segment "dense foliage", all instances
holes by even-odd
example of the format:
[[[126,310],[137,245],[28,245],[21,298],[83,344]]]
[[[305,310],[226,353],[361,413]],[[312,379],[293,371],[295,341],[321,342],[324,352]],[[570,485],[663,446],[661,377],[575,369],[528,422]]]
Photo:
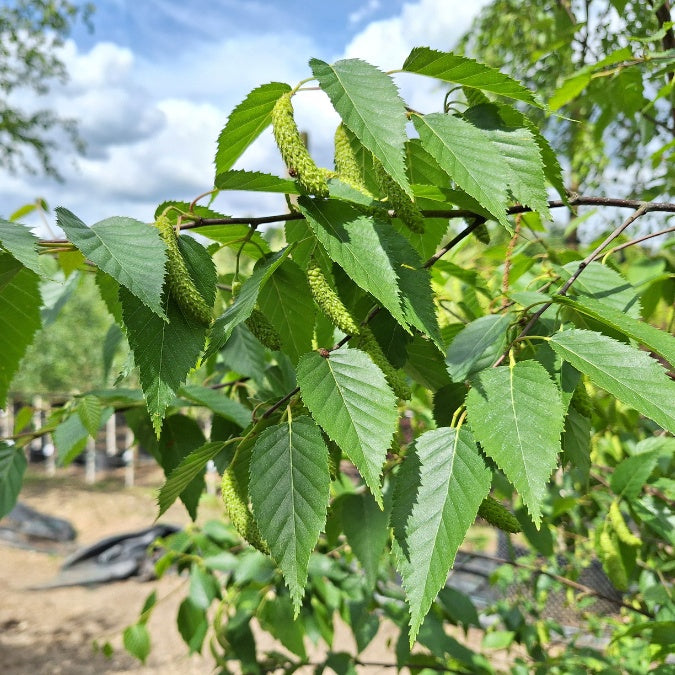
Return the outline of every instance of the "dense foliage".
[[[229,520],[183,532],[169,540],[156,570],[162,575],[171,564],[190,574],[190,589],[176,620],[190,650],[200,651],[206,639],[223,673],[237,660],[244,672],[292,671],[308,661],[306,638],[332,646],[335,613],[351,626],[359,653],[367,646],[386,617],[401,628],[395,663],[415,670],[496,673],[490,659],[444,632],[448,624],[485,631],[482,650],[515,646],[510,672],[666,672],[675,626],[672,592],[674,503],[675,361],[675,260],[668,244],[652,252],[630,237],[631,226],[647,213],[661,222],[675,209],[664,190],[661,202],[568,195],[556,154],[537,124],[550,110],[538,94],[506,74],[465,56],[418,47],[410,53],[401,70],[455,86],[434,111],[411,110],[400,97],[392,77],[362,60],[310,61],[312,77],[296,86],[276,82],[260,85],[232,112],[217,141],[215,190],[267,191],[288,195],[289,213],[259,218],[230,217],[197,203],[166,202],[158,206],[152,225],[118,215],[88,226],[63,206],[56,213],[68,243],[40,241],[16,222],[0,221],[0,405],[40,322],[41,284],[55,275],[39,251],[68,262],[63,274],[92,274],[114,321],[125,332],[141,390],[100,389],[75,397],[41,428],[1,442],[2,513],[12,507],[25,469],[23,446],[34,434],[53,432],[61,462],[69,462],[114,409],[123,410],[137,440],[153,454],[168,476],[158,495],[160,516],[179,498],[196,519],[206,466],[212,460],[223,475],[222,492]],[[467,595],[445,584],[456,556],[478,514],[529,547],[515,565],[494,575],[502,586],[529,591],[518,604],[497,601],[488,624]],[[335,171],[316,167],[295,126],[292,100],[319,84],[343,121],[336,132]],[[549,231],[553,210],[589,205],[630,210],[585,250],[564,247]],[[232,168],[244,150],[271,124],[291,178]],[[158,600],[153,592],[124,636],[126,647],[144,661],[151,645],[146,623]],[[576,634],[544,612],[546,599],[563,588],[587,625]],[[596,559],[611,582],[614,617],[593,615],[593,601],[608,595],[580,581]],[[256,653],[253,618],[284,645],[286,652]],[[347,674],[363,663],[356,654],[329,651],[323,667]],[[284,240],[260,235],[261,224],[284,222]],[[604,650],[580,643],[593,631],[611,640]],[[226,247],[234,252],[233,266],[215,265],[213,256]],[[663,68],[675,65],[675,53],[659,55]],[[209,416],[208,433],[195,419]]]

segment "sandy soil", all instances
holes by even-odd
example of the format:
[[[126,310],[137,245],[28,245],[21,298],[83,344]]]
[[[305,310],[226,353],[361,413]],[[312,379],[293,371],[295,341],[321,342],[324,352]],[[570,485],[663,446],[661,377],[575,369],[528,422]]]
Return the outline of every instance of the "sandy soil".
[[[11,547],[0,540],[0,672],[5,675],[41,674],[96,675],[107,673],[176,674],[210,673],[214,671],[214,663],[205,645],[204,655],[189,656],[175,625],[177,609],[186,592],[184,579],[170,573],[158,581],[143,582],[135,579],[92,587],[74,587],[35,591],[27,590],[32,586],[50,581],[56,574],[65,556],[75,548],[93,543],[106,536],[149,527],[157,514],[152,492],[161,482],[161,474],[155,468],[139,472],[137,487],[123,489],[121,475],[114,475],[90,489],[82,484],[80,468],[47,480],[33,469],[21,495],[22,501],[43,512],[70,520],[78,533],[77,543],[67,546],[53,546],[42,552]],[[152,651],[145,667],[123,650],[121,635],[125,627],[134,622],[146,597],[155,587],[161,600],[148,623],[152,641]],[[366,661],[391,662],[390,641],[397,635],[393,626],[385,626],[374,642],[362,656]],[[164,522],[183,525],[189,520],[182,506],[175,504],[163,518]],[[200,508],[200,520],[218,517],[220,513],[216,500],[210,499]],[[353,642],[346,630],[338,629],[335,644],[348,650]],[[93,647],[95,640],[101,645],[107,641],[115,648],[112,657],[107,658]],[[361,668],[364,673],[392,673],[391,667]]]

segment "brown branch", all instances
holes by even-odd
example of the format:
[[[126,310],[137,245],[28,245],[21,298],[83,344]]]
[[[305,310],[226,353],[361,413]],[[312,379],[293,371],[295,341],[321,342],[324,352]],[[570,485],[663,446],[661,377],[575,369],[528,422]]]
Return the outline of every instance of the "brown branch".
[[[517,568],[528,570],[538,574],[542,574],[564,585],[579,591],[585,594],[600,598],[611,602],[617,605],[641,614],[653,620],[654,616],[646,610],[637,607],[585,585],[539,567],[511,560],[488,554],[472,552],[466,554],[472,557],[488,560],[502,564],[507,564]]]
[[[675,226],[660,230],[661,231],[654,232],[632,240],[624,243],[613,248],[605,255],[609,255],[634,245],[636,245],[655,237],[664,235],[675,231]]]
[[[187,230],[209,225],[228,225],[245,224],[256,229],[259,225],[305,219],[304,215],[300,213],[288,213],[257,217],[252,216],[217,218],[196,218],[181,226],[181,230]],[[576,206],[596,206],[638,209],[644,202],[639,200],[592,196],[574,196],[566,202],[559,200],[551,200],[547,203],[550,209],[565,208]],[[423,210],[422,215],[427,218],[484,218],[484,215],[465,209],[442,209],[440,210]],[[675,213],[675,202],[647,202],[650,212],[660,212]],[[531,212],[532,208],[518,204],[506,209],[505,214],[510,215]],[[40,240],[39,245],[65,242],[60,240]],[[396,217],[395,211],[389,211],[388,216]],[[452,246],[452,242],[448,242],[448,251]]]
[[[642,202],[633,214],[632,214],[587,256],[579,265],[576,271],[561,288],[557,291],[556,295],[564,295],[587,267],[592,262],[597,258],[604,249],[608,245],[617,238],[636,220],[650,211],[650,203]],[[511,343],[508,348],[493,365],[493,367],[499,366],[505,359],[508,355],[510,349],[514,343],[526,336],[546,310],[552,306],[553,301],[548,301],[541,306],[540,309],[535,312],[516,338]]]

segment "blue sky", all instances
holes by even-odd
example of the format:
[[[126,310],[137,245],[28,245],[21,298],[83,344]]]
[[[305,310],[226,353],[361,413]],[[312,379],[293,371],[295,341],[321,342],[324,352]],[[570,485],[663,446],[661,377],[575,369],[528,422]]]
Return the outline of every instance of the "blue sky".
[[[43,196],[51,207],[63,205],[91,224],[116,214],[151,221],[156,205],[167,199],[189,200],[212,187],[216,139],[232,108],[255,86],[273,80],[295,84],[311,74],[307,63],[312,56],[331,62],[340,58],[362,58],[387,70],[399,67],[413,46],[422,45],[449,50],[487,0],[469,3],[464,0],[348,0],[344,2],[247,0],[243,1],[98,0],[93,18],[94,33],[78,28],[61,52],[71,77],[65,85],[57,85],[39,104],[50,106],[61,115],[76,118],[88,149],[82,157],[69,150],[58,155],[58,166],[66,181],[60,184],[42,176],[0,174],[0,215],[7,216],[23,204]],[[338,119],[323,92],[304,92],[294,99],[299,126],[310,133],[310,149],[320,165],[332,165],[332,135]],[[223,212],[235,215],[270,213],[284,208],[277,195],[222,194],[214,206]],[[235,167],[282,173],[284,169],[269,130],[247,150]],[[420,110],[436,110],[441,106],[442,93],[434,81],[410,76],[397,80],[405,99]],[[27,107],[35,104],[31,92],[20,92],[14,102]],[[25,220],[26,224],[37,225],[38,220]]]

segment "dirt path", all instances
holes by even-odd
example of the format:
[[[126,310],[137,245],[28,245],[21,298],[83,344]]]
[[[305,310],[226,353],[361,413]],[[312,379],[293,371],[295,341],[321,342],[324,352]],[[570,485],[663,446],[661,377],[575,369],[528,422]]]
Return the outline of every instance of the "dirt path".
[[[161,483],[161,473],[155,468],[139,472],[139,485],[131,489],[122,488],[122,475],[112,477],[92,488],[82,485],[80,469],[50,480],[35,473],[28,479],[21,495],[22,501],[42,512],[69,520],[78,532],[77,543],[40,552],[12,547],[0,540],[0,674],[5,675],[97,675],[115,673],[186,675],[214,672],[214,663],[205,644],[204,656],[190,655],[176,628],[176,611],[186,592],[186,580],[170,573],[158,581],[144,582],[133,579],[94,587],[75,587],[33,591],[27,589],[52,580],[66,555],[76,548],[93,543],[104,537],[151,526],[156,514],[153,492]],[[152,642],[151,655],[144,667],[123,650],[121,635],[125,627],[135,621],[146,597],[154,589],[164,599],[154,612],[148,624]],[[393,626],[385,626],[363,655],[365,661],[392,661],[390,644],[397,632]],[[182,505],[174,505],[163,518],[162,522],[183,525],[190,521]],[[217,500],[207,499],[200,509],[200,521],[221,516]],[[351,648],[354,640],[344,627],[337,626],[335,643],[342,650]],[[93,648],[93,642],[109,642],[115,650],[109,659]],[[368,667],[360,671],[372,675],[396,672],[390,667]],[[270,641],[264,638],[258,644],[269,648]]]
[[[80,675],[108,673],[209,673],[214,667],[210,657],[187,657],[187,650],[176,628],[175,619],[185,580],[169,574],[158,582],[141,582],[133,579],[89,588],[77,587],[32,591],[26,589],[53,579],[64,557],[76,546],[54,547],[52,552],[39,552],[14,548],[0,542],[0,671],[5,675],[15,675],[33,673]],[[141,486],[126,490],[120,488],[121,478],[109,480],[92,489],[84,488],[77,478],[70,477],[45,480],[34,478],[29,480],[21,496],[25,503],[45,513],[68,519],[78,531],[77,546],[88,545],[105,536],[148,527],[156,515],[152,494],[162,477],[153,471],[142,475]],[[145,668],[122,649],[121,631],[135,620],[145,598],[156,587],[160,597],[168,596],[149,621],[153,650]],[[174,507],[162,520],[181,525],[189,520],[181,507]],[[115,650],[111,659],[93,651],[93,640],[111,643]]]

